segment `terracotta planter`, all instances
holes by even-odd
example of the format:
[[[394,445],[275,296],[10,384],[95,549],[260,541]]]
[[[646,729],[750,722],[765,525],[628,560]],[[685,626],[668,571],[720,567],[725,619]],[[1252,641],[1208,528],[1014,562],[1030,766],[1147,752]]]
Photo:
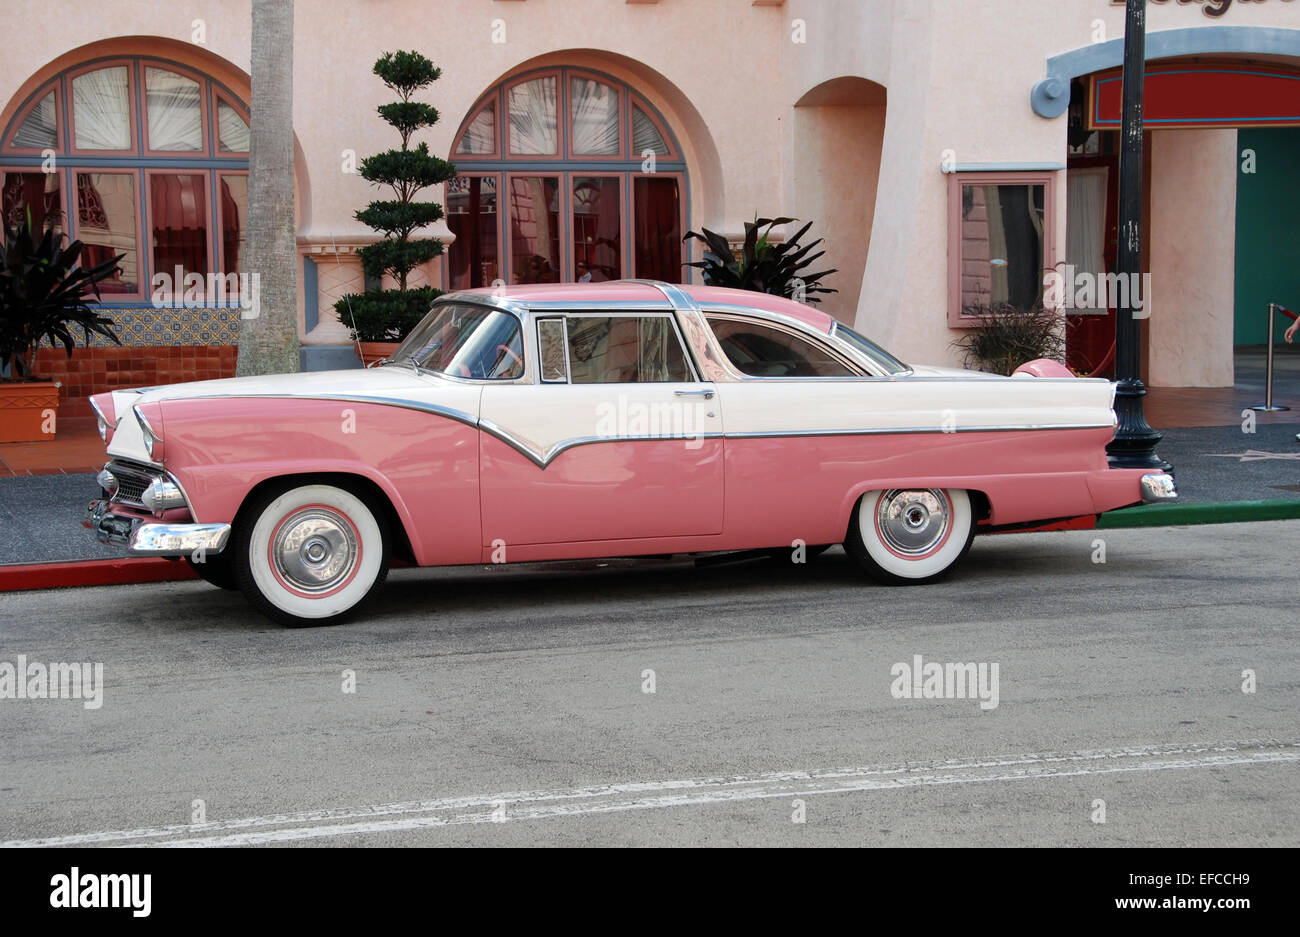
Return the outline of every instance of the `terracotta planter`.
[[[0,443],[7,442],[47,441],[55,438],[55,417],[58,407],[58,384],[48,381],[0,381]]]
[[[368,367],[374,362],[390,357],[401,344],[397,342],[359,342],[359,356],[364,367]]]

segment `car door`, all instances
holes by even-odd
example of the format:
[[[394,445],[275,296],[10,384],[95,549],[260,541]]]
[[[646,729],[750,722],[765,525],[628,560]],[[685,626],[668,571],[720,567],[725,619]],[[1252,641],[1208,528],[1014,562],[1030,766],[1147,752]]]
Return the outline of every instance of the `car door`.
[[[756,316],[706,311],[705,317],[730,365],[743,377],[740,381],[716,383],[726,416],[727,541],[738,547],[787,545],[798,539],[810,544],[842,541],[842,502],[848,486],[869,460],[889,457],[889,453],[871,449],[862,431],[876,425],[882,416],[877,391],[886,386],[826,343],[784,324]]]
[[[722,531],[724,482],[722,420],[714,385],[700,381],[671,311],[626,313],[611,311],[535,315],[530,333],[540,367],[532,384],[485,387],[481,401],[480,470],[484,544],[522,545],[712,535]]]

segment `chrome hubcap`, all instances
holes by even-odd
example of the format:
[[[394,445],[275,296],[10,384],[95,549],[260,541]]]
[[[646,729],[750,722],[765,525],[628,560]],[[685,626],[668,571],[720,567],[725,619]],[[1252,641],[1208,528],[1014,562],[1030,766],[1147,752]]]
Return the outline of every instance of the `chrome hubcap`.
[[[877,504],[877,526],[883,540],[894,552],[908,556],[920,556],[931,552],[944,538],[949,528],[950,516],[947,498],[937,489],[920,490],[892,490],[883,492]]]
[[[271,548],[271,554],[283,579],[301,591],[311,593],[327,592],[348,578],[355,568],[358,555],[358,546],[352,526],[340,514],[321,508],[313,507],[292,514],[280,525]]]

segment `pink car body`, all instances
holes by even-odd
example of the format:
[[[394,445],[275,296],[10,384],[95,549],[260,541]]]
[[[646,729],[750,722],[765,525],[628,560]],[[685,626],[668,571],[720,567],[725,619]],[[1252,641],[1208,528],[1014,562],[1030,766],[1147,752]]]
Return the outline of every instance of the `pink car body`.
[[[186,557],[258,599],[282,587],[291,598],[258,602],[263,611],[291,624],[338,619],[365,597],[366,550],[392,555],[421,566],[725,551],[843,543],[891,582],[934,578],[965,552],[970,534],[1093,515],[1144,501],[1175,497],[1169,476],[1109,467],[1104,449],[1114,433],[1113,384],[1074,377],[1052,362],[1034,362],[1013,377],[900,364],[815,309],[773,295],[622,280],[608,284],[528,286],[444,295],[393,363],[367,369],[210,381],[94,397],[112,460],[100,476],[105,495],[91,505],[85,525],[137,555]],[[366,509],[334,502],[333,489],[351,493]],[[369,512],[383,529],[377,537],[355,515]],[[295,500],[274,500],[285,490],[305,492]]]

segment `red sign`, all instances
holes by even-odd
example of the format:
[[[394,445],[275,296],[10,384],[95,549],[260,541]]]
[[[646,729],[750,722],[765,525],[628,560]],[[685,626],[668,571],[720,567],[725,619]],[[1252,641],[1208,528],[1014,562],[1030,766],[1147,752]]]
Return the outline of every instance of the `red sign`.
[[[1171,64],[1147,66],[1143,106],[1144,125],[1147,129],[1261,126],[1300,126],[1300,71],[1263,66],[1194,64],[1182,65]],[[1120,129],[1122,109],[1122,71],[1118,69],[1090,76],[1088,129]]]

